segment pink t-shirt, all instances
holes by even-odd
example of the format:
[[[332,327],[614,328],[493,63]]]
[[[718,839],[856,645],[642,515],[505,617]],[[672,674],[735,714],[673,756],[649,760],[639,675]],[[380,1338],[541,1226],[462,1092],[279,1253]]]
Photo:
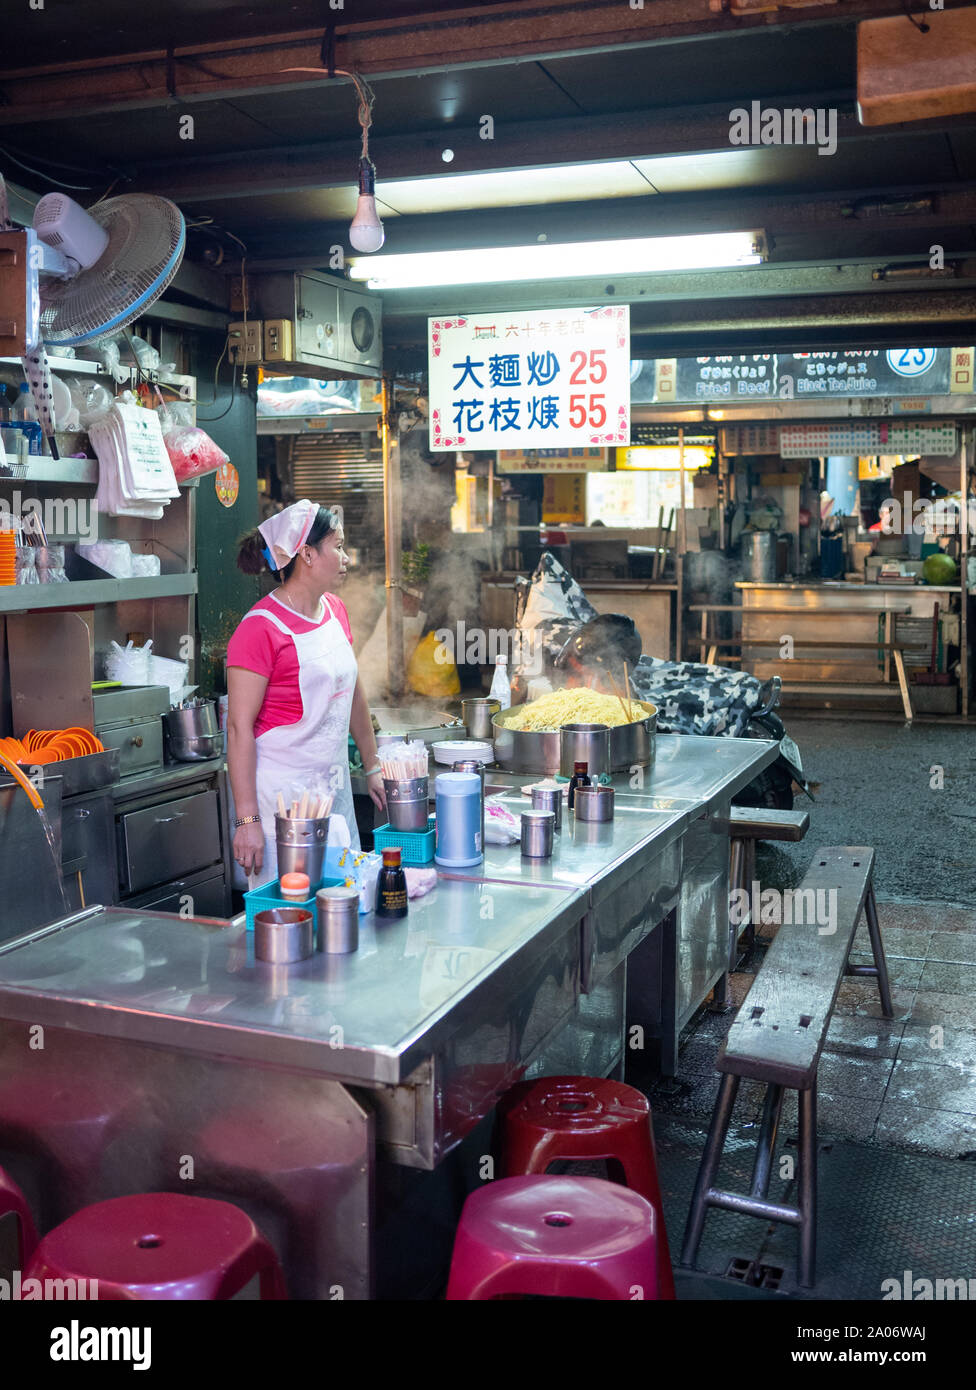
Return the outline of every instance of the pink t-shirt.
[[[273,623],[266,620],[248,618],[239,624],[228,644],[227,667],[240,667],[269,678],[266,693],[254,726],[255,737],[270,729],[299,722],[303,714],[297,653],[294,642]],[[312,631],[333,619],[328,613],[319,623],[305,619],[272,594],[260,600],[250,611],[271,611],[294,633],[301,635]],[[352,636],[346,607],[333,594],[326,594],[325,598],[351,643]]]

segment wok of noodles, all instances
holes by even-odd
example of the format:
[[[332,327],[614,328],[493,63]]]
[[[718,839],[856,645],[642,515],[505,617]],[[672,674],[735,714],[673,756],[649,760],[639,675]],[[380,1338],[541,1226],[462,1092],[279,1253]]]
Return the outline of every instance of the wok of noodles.
[[[618,698],[585,688],[574,688],[555,691],[529,703],[515,707],[496,717],[496,722],[512,730],[541,732],[554,731],[570,723],[593,723],[615,727],[638,722],[654,712],[654,707],[632,699],[628,702],[633,718],[629,719],[622,703]]]

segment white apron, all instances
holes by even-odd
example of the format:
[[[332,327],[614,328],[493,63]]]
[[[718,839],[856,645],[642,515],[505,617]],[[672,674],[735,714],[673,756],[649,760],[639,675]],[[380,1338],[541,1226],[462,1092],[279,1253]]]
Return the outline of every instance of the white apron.
[[[333,816],[344,816],[353,847],[360,848],[348,763],[349,722],[358,669],[353,649],[337,617],[323,597],[323,603],[330,619],[306,634],[295,634],[284,621],[267,609],[250,610],[243,618],[268,621],[295,642],[303,713],[298,722],[270,729],[257,736],[256,790],[264,837],[264,862],[255,882],[269,882],[277,877],[275,822],[277,794],[291,785],[319,779],[334,793]],[[235,864],[235,885],[247,886],[242,870]],[[330,824],[329,841],[334,843],[338,826]]]

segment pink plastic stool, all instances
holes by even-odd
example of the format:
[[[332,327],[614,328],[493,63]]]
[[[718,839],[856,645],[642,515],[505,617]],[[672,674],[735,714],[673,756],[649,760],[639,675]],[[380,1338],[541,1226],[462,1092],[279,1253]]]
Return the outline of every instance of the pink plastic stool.
[[[0,1170],[0,1219],[13,1212],[18,1222],[18,1245],[21,1271],[25,1268],[37,1245],[37,1237],[31,1213],[23,1194],[18,1186],[1,1167]]]
[[[449,1301],[478,1300],[531,1295],[606,1300],[658,1299],[656,1217],[652,1205],[637,1193],[599,1178],[534,1175],[493,1181],[468,1196],[457,1230],[447,1293]]]
[[[230,1203],[178,1194],[158,1193],[116,1198],[85,1207],[46,1235],[41,1241],[26,1273],[38,1279],[97,1279],[99,1300],[228,1300],[243,1288],[256,1273],[260,1276],[260,1295],[263,1300],[287,1299],[282,1273],[272,1248],[246,1214]]]

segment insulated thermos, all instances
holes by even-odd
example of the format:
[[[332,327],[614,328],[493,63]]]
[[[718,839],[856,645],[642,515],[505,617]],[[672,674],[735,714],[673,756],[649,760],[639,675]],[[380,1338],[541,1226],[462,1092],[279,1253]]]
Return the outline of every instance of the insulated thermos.
[[[473,772],[451,772],[440,774],[435,780],[436,821],[436,837],[435,862],[444,867],[458,868],[478,865],[483,861],[481,831],[481,778]]]

